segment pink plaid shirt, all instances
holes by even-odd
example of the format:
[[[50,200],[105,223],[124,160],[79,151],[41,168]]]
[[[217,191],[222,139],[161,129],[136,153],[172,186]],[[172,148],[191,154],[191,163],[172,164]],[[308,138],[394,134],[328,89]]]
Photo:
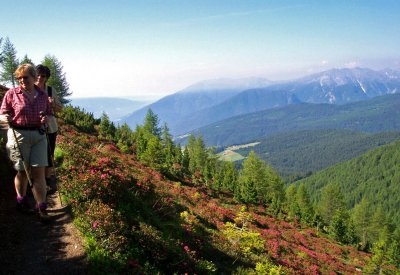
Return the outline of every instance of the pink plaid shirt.
[[[22,127],[35,127],[39,128],[41,125],[41,118],[40,113],[43,112],[46,114],[53,114],[52,110],[49,103],[46,93],[41,90],[36,85],[35,88],[38,92],[37,96],[36,96],[32,102],[31,102],[26,94],[22,91],[21,87],[13,88],[7,91],[4,97],[0,110],[0,114],[10,114],[12,118],[12,125]]]

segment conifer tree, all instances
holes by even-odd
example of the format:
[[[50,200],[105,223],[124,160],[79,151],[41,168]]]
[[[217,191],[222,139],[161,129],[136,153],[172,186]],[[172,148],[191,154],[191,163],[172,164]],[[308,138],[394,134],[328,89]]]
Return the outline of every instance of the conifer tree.
[[[2,64],[3,60],[3,51],[2,47],[3,39],[4,38],[0,37],[0,64]]]
[[[208,175],[208,169],[211,168],[207,165],[208,153],[206,146],[203,139],[201,135],[198,135],[195,142],[194,153],[193,157],[194,157],[196,164],[196,169],[202,172],[203,175],[206,176]]]
[[[240,190],[240,197],[243,201],[253,203],[262,203],[269,204],[269,210],[276,215],[281,210],[285,197],[283,186],[283,182],[275,171],[256,155],[254,151],[251,151],[246,159],[243,163],[242,168],[239,172],[238,181],[237,180]]]
[[[332,184],[328,184],[328,185],[324,187],[322,191],[321,200],[319,204],[320,212],[326,224],[330,225],[333,217],[336,213],[336,211],[344,211],[345,209],[345,205],[344,198],[339,186]]]
[[[235,164],[232,162],[225,162],[224,169],[225,167],[225,170],[223,174],[224,176],[222,184],[223,189],[229,191],[233,192],[234,194],[236,193],[235,190],[237,187],[237,172],[235,168]]]
[[[225,171],[226,171],[225,167],[225,163],[221,161],[222,162],[217,162],[215,163],[215,167],[213,175],[213,180],[212,185],[211,187],[216,190],[220,190],[224,189],[223,186],[223,182],[225,175]]]
[[[124,123],[116,128],[114,138],[117,143],[117,145],[123,153],[132,153],[130,148],[131,148],[134,142],[133,133],[129,126],[125,123]]]
[[[47,55],[43,59],[42,64],[46,66],[50,69],[51,73],[51,75],[49,79],[48,80],[47,84],[55,89],[59,98],[61,103],[64,104],[69,103],[67,102],[71,101],[66,98],[72,94],[69,90],[69,85],[66,79],[66,75],[63,71],[63,67],[61,63],[55,56]]]
[[[3,45],[2,52],[2,63],[1,61],[2,70],[0,76],[1,81],[10,84],[14,87],[16,86],[15,72],[18,67],[19,63],[18,59],[17,58],[17,53],[15,48],[8,37],[6,37],[6,38]]]
[[[369,203],[367,199],[363,198],[352,210],[351,216],[355,226],[355,230],[357,234],[360,238],[362,243],[363,248],[366,248],[367,245],[371,240],[370,232],[371,228],[370,229],[371,223],[371,212],[369,209]]]
[[[149,108],[146,115],[144,124],[143,126],[144,130],[150,133],[160,139],[161,139],[161,130],[159,127],[159,120],[157,115]]]
[[[188,164],[188,168],[191,173],[194,174],[195,171],[197,166],[195,156],[195,147],[196,139],[194,135],[192,134],[191,134],[188,139],[188,141],[186,147],[188,155],[188,156],[187,160],[189,161]]]
[[[184,175],[189,176],[190,172],[191,172],[190,167],[190,155],[189,151],[188,146],[185,146],[182,157],[182,163],[181,161],[182,167],[182,171]]]
[[[386,248],[385,250],[386,244],[382,241],[377,241],[379,242],[374,243],[372,248],[372,252],[373,254],[370,260],[364,270],[365,274],[387,274],[383,272],[383,267],[388,263],[386,255]]]
[[[165,160],[165,157],[163,153],[163,147],[161,141],[156,136],[150,135],[148,140],[146,149],[141,155],[140,159],[146,164],[160,171]]]
[[[248,156],[246,160],[242,163],[243,168],[239,171],[238,182],[240,189],[240,195],[241,199],[245,202],[252,203],[260,203],[264,201],[262,197],[266,191],[265,188],[265,181],[267,177],[265,166],[264,162],[256,156],[255,152],[251,151]]]
[[[177,144],[174,148],[174,164],[181,164],[182,162],[183,155],[182,152],[182,148],[180,144]]]
[[[288,213],[291,218],[300,219],[301,215],[300,208],[297,201],[297,189],[295,184],[292,184],[287,188],[285,193],[288,211]]]
[[[394,265],[398,268],[400,268],[400,228],[397,228],[392,235],[392,237],[389,244],[388,245],[387,254],[389,261],[389,263]]]
[[[270,165],[266,165],[267,177],[267,183],[268,185],[267,192],[264,196],[266,202],[270,202],[270,210],[274,213],[272,214],[276,215],[280,212],[285,201],[284,183],[276,171],[274,171]]]
[[[314,211],[312,205],[310,201],[310,197],[304,184],[301,184],[298,189],[297,192],[296,200],[299,207],[301,217],[301,221],[306,224],[311,225],[314,215]]]
[[[166,123],[164,123],[162,130],[162,140],[163,150],[165,157],[165,169],[171,171],[175,158],[174,159],[175,149],[171,134],[169,133],[169,129]]]
[[[31,59],[25,54],[25,55],[21,61],[19,62],[22,64],[30,64],[34,66],[35,65]]]
[[[108,115],[104,112],[103,112],[100,123],[99,128],[99,135],[103,138],[111,140],[114,138],[116,129],[114,124],[110,121]]]
[[[337,240],[343,243],[348,243],[348,232],[349,216],[348,211],[344,209],[340,209],[340,210],[335,211],[333,216],[332,217],[330,227],[330,234]]]
[[[371,242],[373,243],[381,239],[382,239],[382,235],[384,231],[389,229],[389,223],[388,223],[386,215],[381,205],[378,205],[371,219],[370,225],[371,235]]]

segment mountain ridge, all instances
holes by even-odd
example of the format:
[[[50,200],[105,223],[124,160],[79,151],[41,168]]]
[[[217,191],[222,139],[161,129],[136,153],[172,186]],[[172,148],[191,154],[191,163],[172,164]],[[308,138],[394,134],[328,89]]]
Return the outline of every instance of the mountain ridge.
[[[375,132],[390,131],[397,131],[400,127],[400,121],[396,118],[400,117],[400,94],[393,94],[376,97],[363,101],[353,102],[343,105],[301,103],[242,115],[226,119],[192,131],[196,135],[200,133],[208,146],[224,146],[247,143],[256,141],[262,137],[266,137],[272,134],[309,129],[324,129],[333,128],[351,129],[357,131]],[[185,142],[185,138],[177,137],[176,141],[181,143]]]
[[[167,123],[174,135],[183,134],[197,128],[234,116],[299,103],[318,103],[341,104],[369,99],[378,96],[400,92],[400,72],[388,69],[377,71],[366,68],[343,68],[339,69],[335,68],[296,79],[277,82],[260,81],[259,79],[252,79],[252,84],[238,86],[233,80],[227,79],[220,80],[230,87],[224,94],[220,85],[218,91],[225,96],[203,99],[207,102],[201,105],[196,103],[195,97],[188,96],[190,90],[192,96],[197,93],[197,97],[201,97],[207,86],[202,82],[191,86],[187,89],[168,96],[124,118],[127,123],[133,128],[137,123],[142,123],[148,107],[158,115],[160,120]],[[172,109],[179,109],[187,108],[185,112],[173,110]],[[174,101],[167,101],[175,98],[179,105],[174,104]],[[186,98],[181,97],[186,94]],[[260,86],[250,88],[252,86]]]

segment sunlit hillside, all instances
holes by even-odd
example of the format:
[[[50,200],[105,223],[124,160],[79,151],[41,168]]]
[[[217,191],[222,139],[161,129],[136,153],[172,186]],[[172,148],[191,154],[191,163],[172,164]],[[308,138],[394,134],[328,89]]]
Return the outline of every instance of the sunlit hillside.
[[[76,224],[85,234],[92,268],[97,271],[117,270],[123,273],[166,273],[228,274],[239,272],[263,274],[271,269],[281,274],[326,274],[331,272],[342,273],[361,273],[371,256],[351,246],[338,243],[323,233],[289,218],[284,211],[276,217],[268,205],[244,204],[237,201],[231,194],[210,189],[199,174],[196,180],[189,178],[170,177],[145,165],[133,154],[122,153],[115,144],[97,137],[97,133],[93,134],[85,134],[68,125],[64,125],[57,157],[61,167],[62,191],[66,200],[73,208]]]

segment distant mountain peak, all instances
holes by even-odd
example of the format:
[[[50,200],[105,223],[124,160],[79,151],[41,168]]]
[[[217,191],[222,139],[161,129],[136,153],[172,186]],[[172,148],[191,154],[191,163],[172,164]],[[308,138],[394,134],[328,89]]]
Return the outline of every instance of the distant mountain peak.
[[[186,92],[196,92],[224,90],[244,90],[254,88],[259,88],[268,86],[272,84],[273,82],[269,80],[264,78],[254,77],[250,77],[248,78],[240,78],[236,79],[230,78],[220,78],[205,80],[201,81],[189,86],[186,88],[180,91],[181,93]]]

